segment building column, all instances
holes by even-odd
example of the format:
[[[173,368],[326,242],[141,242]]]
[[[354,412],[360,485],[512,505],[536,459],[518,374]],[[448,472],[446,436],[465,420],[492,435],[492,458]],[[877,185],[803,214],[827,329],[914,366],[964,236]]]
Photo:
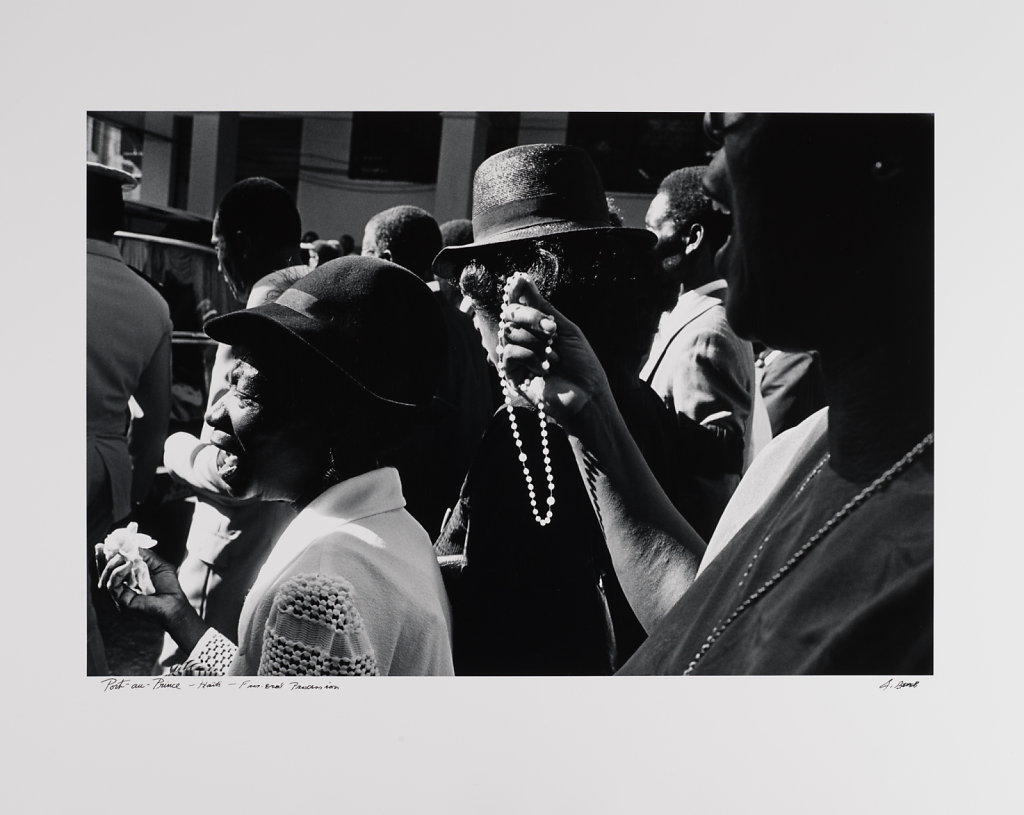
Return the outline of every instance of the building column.
[[[471,212],[473,175],[478,165],[483,161],[487,137],[487,114],[472,112],[442,112],[442,131],[434,209],[433,215],[439,224],[455,218],[469,218]]]
[[[569,114],[564,112],[535,112],[531,113],[523,112],[520,117],[518,141],[519,145],[546,143],[564,144],[566,139]]]
[[[219,202],[227,190],[235,181],[238,144],[238,113],[196,113],[193,118],[192,146],[188,195],[188,209],[197,214],[212,218]]]
[[[144,118],[144,148],[142,178],[139,187],[139,201],[162,206],[169,206],[172,181],[174,114],[161,112],[146,112]]]

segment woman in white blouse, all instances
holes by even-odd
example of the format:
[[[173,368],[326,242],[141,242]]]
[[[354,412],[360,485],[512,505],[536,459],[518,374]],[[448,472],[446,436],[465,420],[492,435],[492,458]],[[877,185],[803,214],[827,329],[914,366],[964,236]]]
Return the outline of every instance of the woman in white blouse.
[[[101,581],[120,606],[156,617],[189,657],[175,673],[253,675],[452,674],[450,609],[428,535],[405,510],[398,472],[380,465],[381,456],[429,413],[441,361],[443,330],[436,303],[424,283],[401,267],[370,257],[346,257],[317,268],[271,303],[219,317],[206,326],[211,338],[233,345],[239,361],[230,375],[230,389],[207,413],[223,485],[237,496],[291,502],[300,512],[275,545],[247,597],[241,615],[238,646],[205,624],[183,595],[171,566],[144,550],[156,594],[144,595],[127,585],[130,566],[119,554],[101,566]]]

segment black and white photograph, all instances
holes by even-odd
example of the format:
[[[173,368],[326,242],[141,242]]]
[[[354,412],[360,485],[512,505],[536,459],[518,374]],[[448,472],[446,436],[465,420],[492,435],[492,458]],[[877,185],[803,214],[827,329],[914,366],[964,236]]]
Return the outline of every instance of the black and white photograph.
[[[933,673],[934,123],[931,114],[735,114],[372,112],[296,114],[91,112],[87,116],[88,543],[97,556],[90,578],[89,674],[322,675],[896,674],[911,677]]]
[[[5,246],[17,247],[4,335],[8,431],[5,714],[10,775],[0,805],[10,812],[492,812],[1016,812],[1020,806],[1018,603],[1016,326],[1014,250],[1024,166],[1012,104],[1020,15],[996,2],[958,11],[907,1],[830,9],[788,0],[776,6],[700,7],[442,4],[141,7],[102,0],[77,10],[12,9],[5,39]]]

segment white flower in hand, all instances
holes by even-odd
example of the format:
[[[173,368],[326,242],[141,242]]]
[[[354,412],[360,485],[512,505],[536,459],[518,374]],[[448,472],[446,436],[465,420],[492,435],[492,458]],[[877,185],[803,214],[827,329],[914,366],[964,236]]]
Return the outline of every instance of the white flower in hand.
[[[97,544],[97,549],[101,548],[107,561],[118,554],[125,558],[130,567],[126,581],[129,588],[139,594],[151,595],[156,593],[146,564],[138,553],[140,548],[150,549],[158,543],[152,537],[138,532],[138,524],[132,521],[125,528],[112,531],[102,544]]]

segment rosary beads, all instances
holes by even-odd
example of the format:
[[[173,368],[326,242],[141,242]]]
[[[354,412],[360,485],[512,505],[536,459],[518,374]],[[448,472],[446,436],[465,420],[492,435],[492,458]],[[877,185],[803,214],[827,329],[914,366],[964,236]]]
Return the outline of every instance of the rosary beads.
[[[547,418],[543,396],[543,385],[540,389],[541,395],[537,405],[537,414],[539,422],[543,465],[547,484],[546,513],[541,516],[533,478],[531,474],[514,410],[513,398],[516,390],[507,377],[502,352],[505,346],[509,325],[503,320],[499,320],[498,336],[499,372],[504,395],[504,401],[514,441],[518,451],[518,459],[522,466],[532,513],[535,521],[541,526],[549,525],[553,517],[554,495],[554,480],[549,450]],[[515,273],[506,281],[502,302],[502,311],[506,310],[511,304],[511,292],[517,279],[526,276],[521,273]],[[541,366],[545,372],[551,367],[548,357],[551,353],[554,340],[553,336],[547,340],[544,351],[544,359]]]

